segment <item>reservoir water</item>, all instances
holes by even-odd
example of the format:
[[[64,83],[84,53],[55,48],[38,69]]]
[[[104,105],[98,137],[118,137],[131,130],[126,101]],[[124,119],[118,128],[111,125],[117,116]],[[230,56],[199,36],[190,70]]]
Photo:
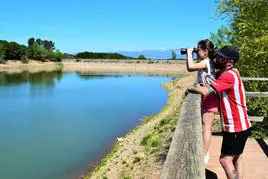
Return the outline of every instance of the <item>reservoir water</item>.
[[[158,113],[167,101],[167,93],[160,83],[169,81],[172,77],[164,76],[155,76],[127,74],[64,73],[60,71],[46,72],[30,73],[26,72],[15,74],[0,72],[0,179],[67,179],[78,178],[81,173],[87,169],[92,162],[97,160],[110,150],[117,138],[125,134],[140,123],[144,117]]]

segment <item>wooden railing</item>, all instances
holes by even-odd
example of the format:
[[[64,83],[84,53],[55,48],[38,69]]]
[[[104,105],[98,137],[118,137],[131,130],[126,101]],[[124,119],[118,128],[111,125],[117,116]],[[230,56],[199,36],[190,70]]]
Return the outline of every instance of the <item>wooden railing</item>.
[[[246,96],[255,97],[268,97],[268,92],[251,92],[247,91],[246,94]],[[268,78],[261,78],[257,77],[259,78],[249,77],[242,77],[242,80],[245,81],[268,81]],[[250,120],[256,122],[262,122],[264,118],[264,116],[250,116]]]
[[[161,172],[160,179],[205,179],[205,174],[203,150],[202,128],[201,119],[200,104],[201,96],[197,94],[189,93],[186,97],[183,104],[178,122],[176,128],[166,160],[163,168]],[[268,97],[268,92],[246,92],[246,96]],[[255,80],[260,81],[268,81],[268,78],[253,78],[242,78],[243,81]],[[254,117],[250,117],[256,119],[253,121],[263,121],[263,116]]]
[[[268,81],[268,78],[256,77],[242,77],[240,78],[244,81]]]
[[[161,174],[160,179],[205,179],[205,171],[204,164],[202,131],[201,116],[200,104],[201,96],[198,94],[189,93],[186,97],[183,104],[180,114],[180,120],[178,120],[176,128],[166,160],[163,168]]]
[[[268,97],[268,92],[246,92],[246,96],[259,97]],[[268,81],[268,78],[262,78],[256,77],[258,78],[250,77],[242,77],[241,79],[244,81]]]

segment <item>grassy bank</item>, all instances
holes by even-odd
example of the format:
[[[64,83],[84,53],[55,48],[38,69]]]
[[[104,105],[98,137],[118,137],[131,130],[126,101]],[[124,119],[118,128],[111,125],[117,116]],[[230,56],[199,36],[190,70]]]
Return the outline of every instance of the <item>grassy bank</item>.
[[[196,76],[192,73],[191,76],[186,76],[180,79],[162,84],[168,92],[168,101],[166,105],[159,113],[145,119],[145,121],[123,137],[122,141],[116,143],[112,151],[104,158],[100,162],[96,168],[84,178],[158,178],[166,156],[172,137],[176,122],[179,117],[180,108],[184,97],[184,93],[185,89],[193,84]]]

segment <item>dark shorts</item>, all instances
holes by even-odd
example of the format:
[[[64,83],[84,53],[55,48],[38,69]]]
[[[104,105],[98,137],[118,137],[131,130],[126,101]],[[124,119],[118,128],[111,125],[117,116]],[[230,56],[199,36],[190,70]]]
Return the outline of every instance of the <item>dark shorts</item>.
[[[238,155],[242,154],[248,137],[251,135],[251,129],[246,130],[241,132],[232,133],[226,132],[223,131],[223,139],[222,144],[221,153],[227,155]]]

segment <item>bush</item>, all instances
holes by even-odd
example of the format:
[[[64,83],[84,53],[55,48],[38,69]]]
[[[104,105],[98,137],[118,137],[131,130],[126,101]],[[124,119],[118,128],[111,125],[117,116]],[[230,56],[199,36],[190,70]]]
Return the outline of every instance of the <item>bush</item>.
[[[54,53],[55,60],[59,62],[62,60],[62,53],[57,49]]]
[[[20,59],[23,55],[26,55],[27,47],[23,45],[21,45],[15,42],[11,42],[9,43],[8,43],[5,49],[5,59],[9,59],[16,60]]]
[[[252,136],[257,139],[259,139],[264,138],[262,139],[268,138],[268,117],[265,117],[263,121],[261,122],[253,122],[252,125]]]
[[[138,56],[138,59],[146,59],[146,57],[145,56],[141,54],[141,55]]]
[[[157,134],[153,134],[149,135],[143,138],[141,142],[141,145],[149,147],[158,147],[160,143],[160,136]]]
[[[29,61],[28,57],[25,55],[23,55],[23,57],[22,55],[20,59],[22,63],[27,64]]]
[[[5,64],[6,62],[4,59],[4,57],[0,56],[0,64]]]

